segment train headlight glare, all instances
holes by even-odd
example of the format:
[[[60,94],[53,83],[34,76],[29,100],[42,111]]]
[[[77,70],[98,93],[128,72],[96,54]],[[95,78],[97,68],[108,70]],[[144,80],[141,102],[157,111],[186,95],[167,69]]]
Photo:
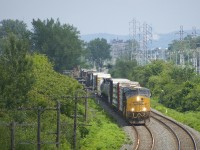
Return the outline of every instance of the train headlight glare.
[[[134,109],[134,108],[132,108],[131,110],[133,113]]]
[[[148,110],[144,107],[143,110],[144,111]]]
[[[140,101],[140,97],[138,95],[137,97],[137,101]]]

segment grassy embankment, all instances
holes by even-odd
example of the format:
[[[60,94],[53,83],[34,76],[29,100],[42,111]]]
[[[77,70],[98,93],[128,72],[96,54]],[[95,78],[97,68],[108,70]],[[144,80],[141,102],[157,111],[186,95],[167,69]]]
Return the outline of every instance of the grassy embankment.
[[[190,111],[183,113],[179,112],[169,108],[165,107],[157,102],[157,100],[153,99],[151,101],[151,106],[152,108],[157,110],[163,113],[163,114],[168,116],[178,121],[191,127],[200,132],[200,112],[198,111],[199,112],[195,111],[197,112]]]
[[[128,142],[124,140],[126,139],[125,134],[121,128],[119,128],[115,121],[111,117],[110,118],[106,112],[91,100],[90,102],[89,100],[89,108],[93,110],[89,112],[89,119],[90,117],[89,123],[91,126],[86,127],[86,130],[88,130],[88,135],[87,133],[86,137],[81,140],[81,150],[95,150],[93,149],[100,150],[108,150],[106,149],[113,150],[120,149],[120,148],[124,142],[126,143]]]

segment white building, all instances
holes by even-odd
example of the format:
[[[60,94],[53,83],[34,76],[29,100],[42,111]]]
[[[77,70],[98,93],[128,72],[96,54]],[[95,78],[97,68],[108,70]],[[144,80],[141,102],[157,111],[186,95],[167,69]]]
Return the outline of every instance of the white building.
[[[110,50],[111,49],[112,64],[116,64],[115,63],[118,58],[121,58],[126,55],[129,55],[130,51],[129,45],[129,41],[118,40],[114,39],[115,40],[112,40],[110,44],[111,46]]]

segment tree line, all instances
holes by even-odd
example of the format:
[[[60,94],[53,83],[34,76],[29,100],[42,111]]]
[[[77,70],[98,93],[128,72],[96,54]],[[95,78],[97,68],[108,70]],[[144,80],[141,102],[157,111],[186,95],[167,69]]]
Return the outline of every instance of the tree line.
[[[61,138],[60,149],[70,149],[73,142],[73,119],[72,115],[74,110],[73,98],[77,90],[83,90],[83,86],[79,84],[76,80],[61,74],[63,70],[68,70],[78,65],[88,66],[95,63],[99,65],[106,59],[100,55],[101,61],[93,58],[100,49],[105,47],[105,51],[108,51],[109,45],[105,39],[95,39],[97,46],[95,44],[89,48],[90,42],[86,43],[80,39],[80,33],[73,25],[65,24],[61,24],[59,20],[50,19],[44,20],[37,19],[32,22],[33,30],[29,30],[24,22],[19,20],[11,20],[10,19],[0,21],[0,111],[0,123],[1,121],[0,131],[1,135],[5,135],[0,137],[0,149],[9,149],[10,133],[7,127],[1,125],[5,123],[7,124],[14,121],[19,124],[23,123],[34,124],[37,120],[37,111],[16,111],[17,109],[24,108],[47,108],[49,107],[54,108],[56,101],[61,101],[61,121],[67,123],[60,131],[64,133]],[[56,130],[56,116],[55,112],[47,112],[41,114],[42,125],[43,127],[41,133],[42,139],[48,141],[55,139],[55,135],[48,136],[44,134],[50,131],[55,132]],[[36,145],[27,145],[19,144],[21,139],[25,140],[30,139],[34,142],[37,130],[34,126],[32,130],[19,127],[16,132],[16,149],[34,149]],[[90,133],[86,127],[82,127],[77,130],[77,141],[82,141],[80,140]],[[78,104],[78,109],[79,115],[84,115],[84,104],[81,100]],[[48,146],[44,144],[43,149],[55,149],[55,145]],[[83,124],[84,120],[83,118],[78,120]],[[98,50],[94,53],[95,49],[92,47],[98,47]],[[81,146],[77,143],[79,148]]]
[[[0,37],[1,39],[9,36],[10,32],[16,35],[16,37],[28,42],[29,48],[28,52],[36,52],[47,55],[49,59],[54,65],[54,69],[59,72],[70,69],[78,65],[87,66],[94,64],[98,67],[103,65],[104,61],[110,59],[110,46],[105,39],[101,39],[97,38],[87,43],[80,39],[80,33],[77,28],[72,25],[68,24],[61,24],[59,19],[55,20],[51,18],[51,19],[42,20],[38,19],[37,20],[33,19],[32,24],[32,29],[30,30],[27,29],[27,25],[22,21],[16,20],[4,20],[0,21]]]
[[[98,67],[102,67],[105,60],[110,59],[110,46],[105,39],[100,39],[98,38],[93,40],[88,43],[85,42],[80,39],[80,32],[73,25],[65,24],[60,23],[59,19],[55,20],[51,18],[51,19],[42,20],[38,19],[37,20],[33,19],[32,24],[32,30],[28,30],[26,25],[23,21],[15,20],[4,20],[0,21],[0,67],[2,80],[1,81],[1,91],[2,95],[8,95],[5,93],[9,93],[11,95],[9,97],[3,96],[4,100],[10,104],[9,100],[6,100],[11,98],[16,99],[26,99],[26,96],[18,96],[21,95],[26,95],[30,88],[32,83],[34,82],[34,78],[31,74],[32,70],[32,61],[31,55],[36,53],[46,55],[51,63],[53,64],[53,69],[58,72],[62,73],[63,70],[70,70],[79,65],[86,67],[91,66],[94,64]]]
[[[152,94],[153,98],[158,99],[159,102],[170,108],[172,108],[182,112],[191,111],[200,111],[200,75],[195,73],[194,69],[189,66],[178,66],[171,62],[165,62],[161,60],[157,60],[150,63],[145,66],[138,66],[136,62],[132,61],[118,60],[116,64],[110,71],[113,77],[118,77],[127,78],[134,81],[139,81],[141,85],[146,87],[150,89]]]

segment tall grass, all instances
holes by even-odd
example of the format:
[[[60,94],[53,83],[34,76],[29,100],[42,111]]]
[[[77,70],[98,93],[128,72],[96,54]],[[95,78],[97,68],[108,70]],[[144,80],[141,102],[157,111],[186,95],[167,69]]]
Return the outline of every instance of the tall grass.
[[[88,133],[81,141],[81,150],[113,150],[120,149],[120,148],[125,141],[125,134],[123,130],[119,127],[117,126],[116,122],[105,113],[104,110],[97,105],[92,101],[90,101],[90,109],[92,109],[92,113],[91,111],[89,115],[90,117],[89,124],[92,126],[87,127]]]
[[[151,106],[152,108],[157,110],[161,112],[165,115],[166,115],[178,121],[191,127],[200,132],[200,111],[190,111],[183,113],[168,108],[163,106],[163,105],[157,102],[157,100],[153,99],[151,101]]]

